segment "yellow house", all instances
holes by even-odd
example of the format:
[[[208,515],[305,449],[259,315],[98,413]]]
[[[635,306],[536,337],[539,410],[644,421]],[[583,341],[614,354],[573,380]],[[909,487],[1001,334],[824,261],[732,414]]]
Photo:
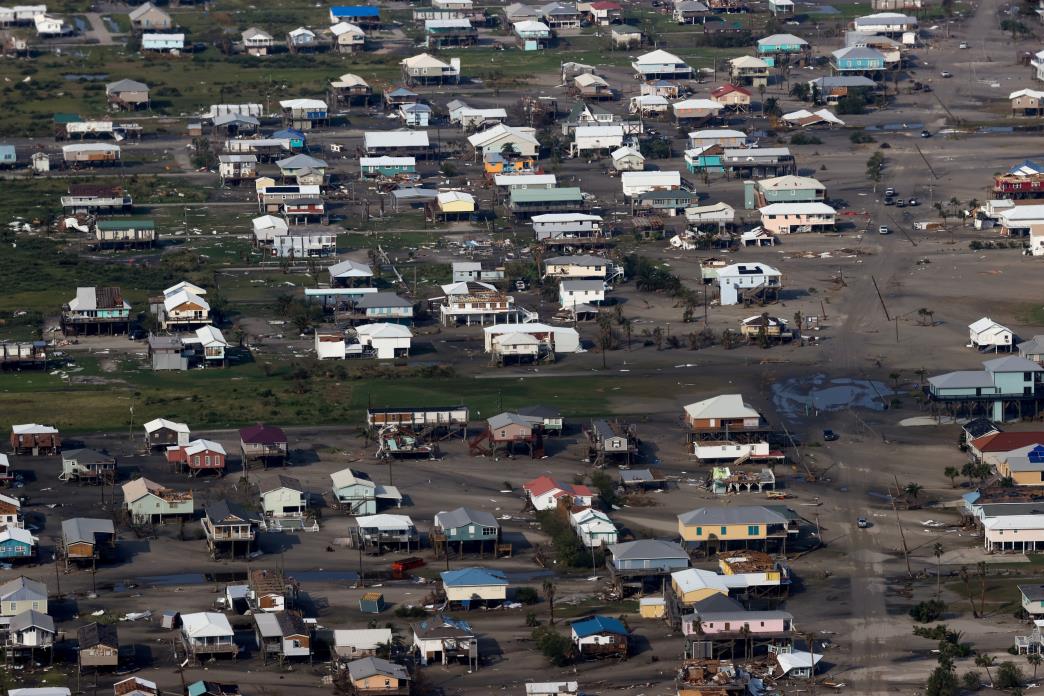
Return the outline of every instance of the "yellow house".
[[[789,525],[788,518],[776,510],[763,506],[730,506],[701,508],[679,515],[679,533],[684,541],[700,543],[706,542],[763,540],[773,537],[785,536]]]
[[[691,568],[671,573],[671,586],[675,596],[681,604],[689,606],[717,594],[728,596],[728,587],[722,577],[712,571]]]
[[[1006,478],[1010,477],[1015,485],[1038,486],[1044,486],[1044,445],[1035,445],[1023,454],[1010,455],[1004,458],[997,466],[998,475]]]
[[[437,194],[437,203],[439,213],[446,215],[469,214],[475,212],[476,204],[474,197],[467,193],[456,191],[448,191]]]
[[[639,600],[639,609],[641,617],[647,619],[663,619],[666,615],[666,600],[662,597],[644,597]]]
[[[409,693],[410,675],[404,666],[376,657],[367,657],[348,663],[348,670],[354,692],[361,695],[370,694],[381,694],[385,695]]]

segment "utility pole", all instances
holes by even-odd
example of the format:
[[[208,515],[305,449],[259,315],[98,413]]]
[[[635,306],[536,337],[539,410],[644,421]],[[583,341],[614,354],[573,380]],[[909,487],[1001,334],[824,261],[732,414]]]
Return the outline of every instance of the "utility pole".
[[[892,507],[896,517],[897,526],[899,531],[908,574],[911,578],[913,575],[910,564],[909,551],[897,507],[895,503],[894,495],[891,499]],[[896,495],[900,493],[900,489],[897,477],[893,475],[896,488]]]

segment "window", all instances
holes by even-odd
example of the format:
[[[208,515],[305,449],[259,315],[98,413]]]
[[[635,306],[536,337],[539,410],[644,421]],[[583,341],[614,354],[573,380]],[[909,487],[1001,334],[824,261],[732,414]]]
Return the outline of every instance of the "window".
[[[720,534],[723,536],[727,535],[727,527],[725,526],[721,526],[720,529]]]
[[[703,535],[702,528],[703,527],[697,527],[696,530],[696,536],[701,536]]]
[[[211,467],[211,456],[207,455],[205,458],[205,465],[209,467],[210,465]]]
[[[195,455],[194,458],[194,464],[199,467],[201,459],[199,455]]]
[[[748,536],[755,536],[759,535],[760,531],[759,525],[748,525]]]

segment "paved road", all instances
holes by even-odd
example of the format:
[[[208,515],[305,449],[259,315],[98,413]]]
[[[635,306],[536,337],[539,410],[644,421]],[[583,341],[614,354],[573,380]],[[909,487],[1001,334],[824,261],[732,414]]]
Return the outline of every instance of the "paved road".
[[[102,19],[101,13],[93,12],[83,14],[90,23],[90,29],[84,32],[83,37],[87,39],[95,39],[99,45],[112,45],[116,43],[112,34]]]

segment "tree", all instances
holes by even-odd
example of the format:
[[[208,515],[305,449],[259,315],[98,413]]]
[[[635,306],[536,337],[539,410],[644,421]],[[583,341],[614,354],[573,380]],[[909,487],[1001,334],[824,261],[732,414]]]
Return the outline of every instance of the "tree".
[[[556,587],[554,583],[551,579],[545,579],[543,582],[542,587],[545,597],[548,603],[549,617],[549,623],[553,625],[555,623],[554,614],[554,602],[556,590]]]
[[[930,675],[925,686],[925,696],[956,696],[959,692],[959,686],[957,677],[955,671],[950,667],[939,665]]]
[[[772,97],[765,100],[763,108],[765,115],[771,118],[777,118],[782,115],[782,110],[776,98]]]
[[[602,363],[603,369],[607,369],[606,354],[613,345],[613,339],[612,318],[606,313],[599,311],[597,321],[599,328],[599,345],[602,356]]]
[[[914,482],[909,482],[904,489],[904,493],[910,498],[916,500],[923,489],[923,486]]]
[[[1033,674],[1032,679],[1036,682],[1038,668],[1044,659],[1040,653],[1029,653],[1026,657],[1027,661],[1033,668]]]
[[[949,466],[944,469],[944,475],[951,479],[951,487],[956,487],[955,479],[960,476],[960,471],[957,467]]]
[[[505,143],[503,147],[501,148],[500,153],[504,160],[510,161],[515,158],[518,157],[519,153],[513,143]]]
[[[974,670],[969,670],[963,674],[961,680],[963,688],[968,691],[976,691],[982,687],[981,674]]]
[[[962,465],[961,472],[962,475],[967,477],[969,485],[971,485],[973,481],[975,473],[975,465],[973,462],[969,461]]]
[[[996,661],[993,656],[981,653],[975,657],[975,666],[985,668],[990,685],[993,685],[993,680],[990,668],[995,665]],[[976,618],[978,618],[978,614],[975,614]]]
[[[866,177],[874,183],[873,189],[876,194],[877,185],[880,181],[882,177],[884,165],[884,155],[879,151],[875,151],[870,157],[866,164]]]
[[[1006,689],[1015,689],[1021,687],[1024,677],[1022,671],[1017,665],[1010,661],[1004,661],[998,668],[998,676],[993,688]]]
[[[940,542],[936,542],[933,546],[933,554],[936,558],[937,572],[937,590],[936,594],[937,598],[941,596],[941,557],[944,551],[944,547]]]
[[[549,626],[543,626],[533,630],[532,637],[537,647],[553,666],[563,667],[571,663],[574,657],[574,651],[572,641],[567,637]]]

